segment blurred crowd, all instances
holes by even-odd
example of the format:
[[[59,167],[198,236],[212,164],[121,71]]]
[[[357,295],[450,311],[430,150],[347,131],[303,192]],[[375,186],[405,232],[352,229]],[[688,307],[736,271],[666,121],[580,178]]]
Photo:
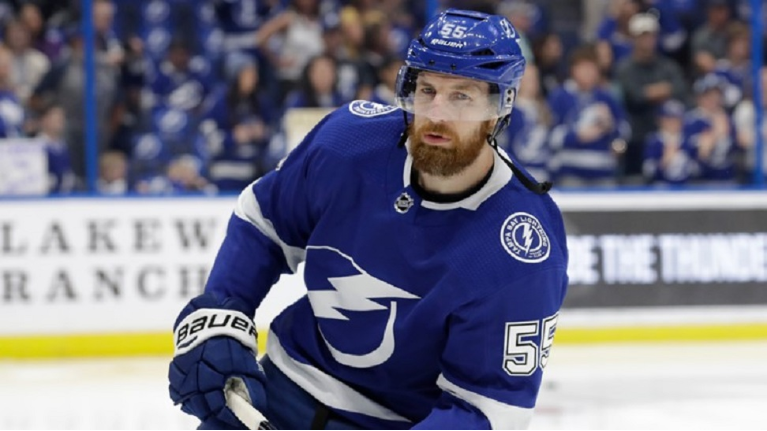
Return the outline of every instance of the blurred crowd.
[[[410,40],[427,20],[425,0],[93,0],[92,14],[95,33],[95,89],[98,141],[98,193],[168,194],[186,192],[235,192],[275,167],[287,150],[282,117],[290,108],[332,108],[358,98],[392,105],[396,78]],[[518,0],[484,1],[440,1],[439,6],[468,8],[507,16],[521,33],[528,65],[509,128],[499,142],[539,180],[552,180],[560,187],[599,187],[632,184],[671,186],[691,184],[749,184],[755,161],[755,131],[748,0]],[[32,137],[46,143],[51,194],[86,190],[84,99],[85,90],[84,41],[79,0],[0,0],[0,138]],[[767,90],[766,72],[760,86]]]

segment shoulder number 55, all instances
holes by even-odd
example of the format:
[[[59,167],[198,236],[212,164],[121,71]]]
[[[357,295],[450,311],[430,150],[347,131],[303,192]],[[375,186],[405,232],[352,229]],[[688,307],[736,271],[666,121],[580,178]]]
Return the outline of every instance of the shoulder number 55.
[[[504,370],[510,375],[517,376],[527,376],[533,374],[539,366],[542,370],[547,364],[556,329],[558,315],[556,314],[540,321],[514,322],[506,322],[505,333],[505,348],[503,366]],[[540,341],[537,345],[535,340],[540,336]]]

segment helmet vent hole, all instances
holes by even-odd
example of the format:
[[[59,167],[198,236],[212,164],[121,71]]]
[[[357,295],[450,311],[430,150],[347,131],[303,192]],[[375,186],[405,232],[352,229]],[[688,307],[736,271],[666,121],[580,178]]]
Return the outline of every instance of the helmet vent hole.
[[[470,54],[473,56],[492,56],[497,55],[492,50],[488,48],[485,48],[480,50],[474,51]]]
[[[478,65],[478,67],[482,67],[480,68],[495,70],[500,68],[506,65],[506,63],[504,62],[492,62],[488,63],[485,63],[481,65]]]

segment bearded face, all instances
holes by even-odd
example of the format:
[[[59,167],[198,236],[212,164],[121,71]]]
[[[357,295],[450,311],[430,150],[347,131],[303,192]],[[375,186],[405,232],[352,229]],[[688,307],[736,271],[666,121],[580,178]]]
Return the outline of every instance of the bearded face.
[[[494,125],[494,120],[489,120],[478,123],[471,123],[462,128],[460,133],[454,129],[455,125],[442,122],[433,122],[427,118],[417,119],[408,126],[408,134],[410,141],[410,151],[413,161],[413,167],[416,171],[430,175],[448,177],[460,173],[477,159],[485,145]]]

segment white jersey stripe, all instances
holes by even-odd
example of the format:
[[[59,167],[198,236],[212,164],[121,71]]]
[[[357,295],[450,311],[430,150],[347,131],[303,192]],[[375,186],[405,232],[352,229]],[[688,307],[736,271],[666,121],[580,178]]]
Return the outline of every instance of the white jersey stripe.
[[[443,390],[467,402],[477,408],[486,416],[490,423],[492,429],[527,429],[530,423],[534,410],[517,406],[509,405],[462,388],[447,380],[441,373],[437,381],[437,385]]]
[[[271,221],[265,218],[262,213],[260,206],[253,191],[253,185],[250,185],[240,194],[234,213],[239,218],[252,224],[263,234],[279,245],[292,272],[296,271],[298,264],[304,261],[306,253],[305,249],[288,245],[280,239]]]

